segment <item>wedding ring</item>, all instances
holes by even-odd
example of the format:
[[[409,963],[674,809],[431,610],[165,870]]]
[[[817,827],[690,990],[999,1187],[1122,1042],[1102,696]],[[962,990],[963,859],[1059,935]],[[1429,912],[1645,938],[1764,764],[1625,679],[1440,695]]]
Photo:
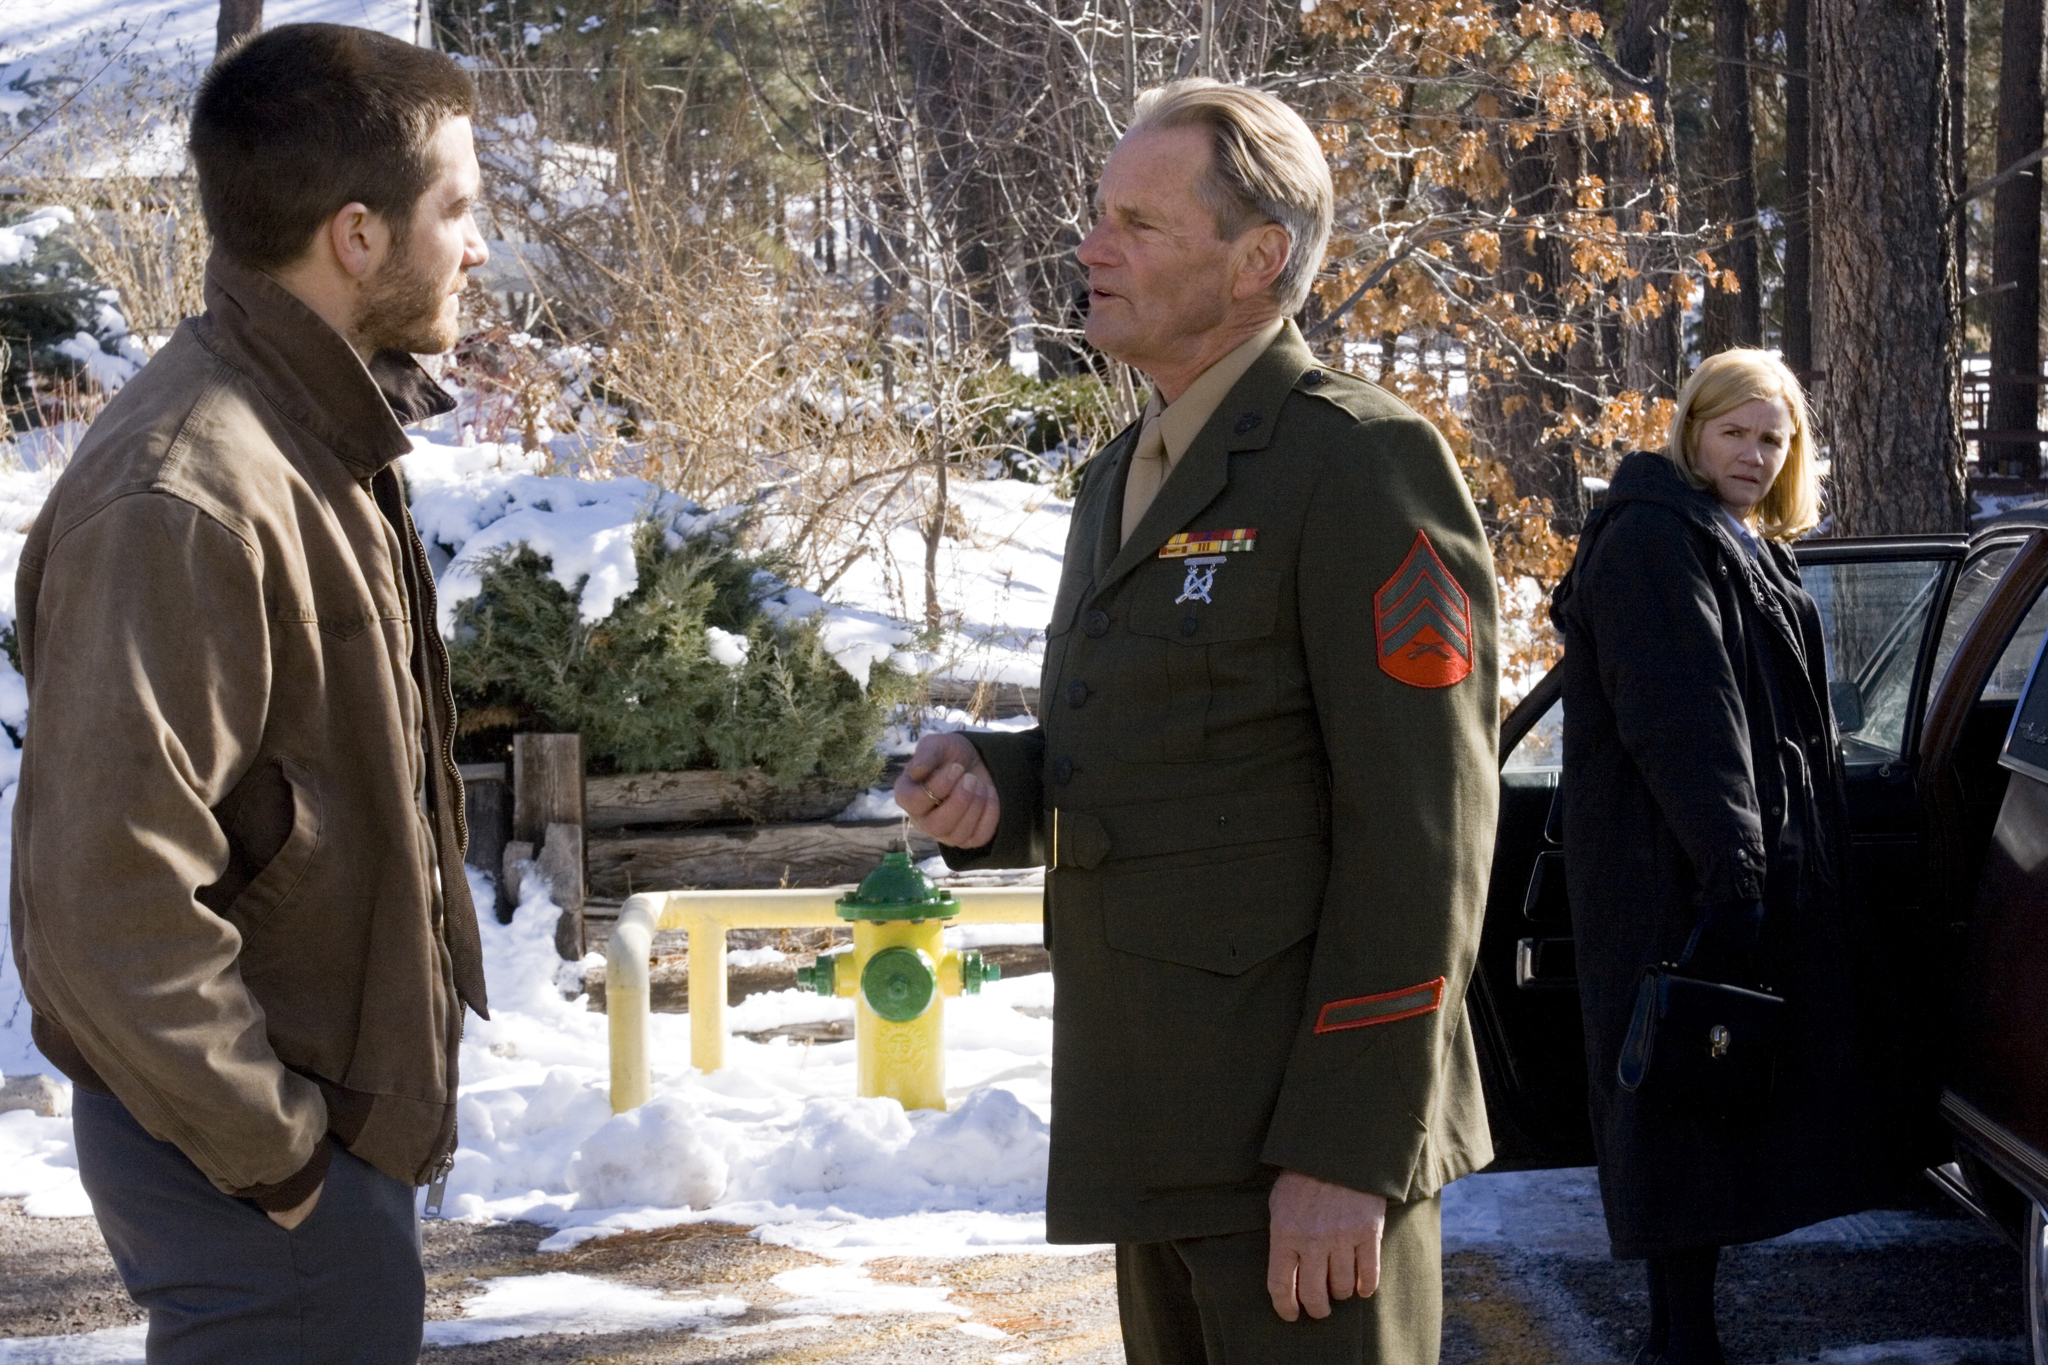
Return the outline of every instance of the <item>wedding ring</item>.
[[[928,786],[920,783],[919,788],[935,810],[944,800],[931,792]]]

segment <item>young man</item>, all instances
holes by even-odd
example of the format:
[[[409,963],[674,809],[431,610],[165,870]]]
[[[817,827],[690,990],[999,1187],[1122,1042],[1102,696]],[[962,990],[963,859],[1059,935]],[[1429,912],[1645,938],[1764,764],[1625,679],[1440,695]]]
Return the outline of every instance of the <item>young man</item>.
[[[478,931],[462,865],[462,790],[450,747],[454,717],[429,568],[393,461],[410,447],[402,425],[453,406],[406,353],[446,351],[457,338],[458,294],[487,255],[471,216],[479,189],[470,80],[446,57],[379,34],[335,25],[288,25],[256,38],[215,64],[195,101],[190,143],[212,239],[204,316],[188,321],[96,422],[32,528],[17,577],[18,635],[31,703],[14,827],[13,942],[41,1050],[73,1080],[80,1173],[129,1293],[150,1312],[150,1362],[407,1362],[418,1356],[424,1299],[414,1188],[445,1172],[455,1146],[456,1059],[464,1007],[485,1011]]]
[[[927,736],[897,787],[897,799],[958,866],[1047,864],[1048,932],[1057,990],[1048,1234],[1056,1241],[1115,1241],[1126,1354],[1138,1365],[1214,1365],[1242,1361],[1421,1364],[1439,1357],[1439,1188],[1492,1158],[1464,992],[1476,955],[1495,823],[1496,619],[1491,556],[1464,483],[1439,433],[1385,391],[1317,363],[1288,318],[1305,301],[1330,231],[1333,195],[1327,165],[1307,125],[1270,95],[1208,81],[1183,81],[1148,94],[1100,177],[1097,224],[1078,252],[1090,275],[1089,341],[1154,381],[1145,417],[1093,459],[1077,501],[1047,642],[1040,728],[1028,733]]]

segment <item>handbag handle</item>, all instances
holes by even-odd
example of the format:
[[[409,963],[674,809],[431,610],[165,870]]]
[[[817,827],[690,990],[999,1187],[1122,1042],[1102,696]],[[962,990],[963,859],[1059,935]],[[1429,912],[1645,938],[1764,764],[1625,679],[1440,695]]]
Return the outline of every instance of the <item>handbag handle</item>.
[[[1741,945],[1741,956],[1753,959],[1763,924],[1763,903],[1761,899],[1718,902],[1705,907],[1697,918],[1683,950],[1673,965],[1682,969],[1690,965],[1709,930],[1722,922],[1722,913],[1731,907],[1741,907],[1748,932],[1747,941]]]

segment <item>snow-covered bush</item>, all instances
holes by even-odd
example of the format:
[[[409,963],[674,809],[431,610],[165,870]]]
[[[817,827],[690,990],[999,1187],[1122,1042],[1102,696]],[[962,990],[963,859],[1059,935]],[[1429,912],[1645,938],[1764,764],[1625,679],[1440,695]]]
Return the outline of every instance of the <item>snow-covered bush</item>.
[[[681,538],[648,521],[634,533],[638,585],[599,621],[584,620],[579,595],[553,579],[548,561],[524,545],[499,551],[480,564],[483,591],[457,606],[451,660],[465,735],[511,729],[580,731],[592,766],[626,772],[703,767],[761,767],[777,780],[793,784],[820,772],[848,786],[868,786],[882,766],[875,748],[892,705],[909,693],[909,680],[885,661],[874,664],[864,686],[830,657],[814,619],[780,619],[761,604],[778,585],[757,561],[739,552],[726,528]]]

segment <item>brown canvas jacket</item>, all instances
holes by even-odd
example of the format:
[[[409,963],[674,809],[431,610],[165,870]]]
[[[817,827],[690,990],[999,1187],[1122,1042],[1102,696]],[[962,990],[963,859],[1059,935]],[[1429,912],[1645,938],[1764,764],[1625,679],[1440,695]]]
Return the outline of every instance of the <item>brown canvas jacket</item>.
[[[343,338],[269,277],[216,256],[207,269],[207,314],[186,323],[95,423],[31,528],[17,578],[17,634],[30,702],[14,825],[12,943],[43,1052],[79,1085],[115,1094],[151,1134],[174,1143],[222,1190],[276,1209],[299,1203],[325,1174],[329,1134],[387,1175],[424,1184],[453,1151],[457,1051],[463,1005],[485,1012],[478,930],[462,866],[461,782],[452,761],[453,708],[428,567],[393,461],[410,447],[401,423],[448,409],[451,400],[406,356],[381,355],[367,368]]]

